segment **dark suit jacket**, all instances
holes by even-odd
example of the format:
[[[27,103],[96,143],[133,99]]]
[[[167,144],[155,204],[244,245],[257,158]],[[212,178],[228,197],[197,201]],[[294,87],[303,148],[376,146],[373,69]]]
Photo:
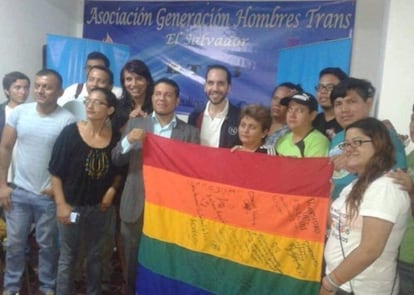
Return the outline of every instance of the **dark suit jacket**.
[[[121,198],[120,209],[120,217],[122,221],[130,223],[136,222],[143,212],[144,200],[144,192],[142,172],[142,144],[135,145],[128,153],[124,154],[121,153],[122,149],[121,140],[112,151],[112,159],[114,164],[118,166],[123,166],[129,164],[128,172]],[[185,142],[200,143],[199,133],[198,129],[185,123],[177,118],[177,123],[175,127],[172,131],[171,138]],[[123,133],[122,139],[134,128],[140,128],[151,133],[153,132],[153,123],[151,115],[144,118],[138,118],[130,119],[127,124]]]

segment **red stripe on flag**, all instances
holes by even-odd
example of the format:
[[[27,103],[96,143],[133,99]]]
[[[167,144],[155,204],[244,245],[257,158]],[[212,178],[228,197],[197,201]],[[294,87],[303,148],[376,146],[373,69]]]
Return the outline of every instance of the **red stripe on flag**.
[[[306,158],[274,157],[263,154],[236,151],[231,153],[229,149],[219,148],[211,148],[198,145],[185,143],[148,134],[145,141],[143,149],[145,165],[161,168],[187,176],[220,183],[224,178],[227,184],[250,189],[284,194],[303,195],[329,198],[330,180],[333,170],[328,158]],[[256,177],[246,177],[246,175],[253,175]],[[185,153],[181,152],[185,146]]]

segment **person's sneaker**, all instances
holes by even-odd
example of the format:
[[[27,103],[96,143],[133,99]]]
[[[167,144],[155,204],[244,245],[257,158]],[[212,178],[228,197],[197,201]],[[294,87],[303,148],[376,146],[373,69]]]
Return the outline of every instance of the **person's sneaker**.
[[[19,295],[19,293],[17,292],[4,291],[3,290],[2,295]]]

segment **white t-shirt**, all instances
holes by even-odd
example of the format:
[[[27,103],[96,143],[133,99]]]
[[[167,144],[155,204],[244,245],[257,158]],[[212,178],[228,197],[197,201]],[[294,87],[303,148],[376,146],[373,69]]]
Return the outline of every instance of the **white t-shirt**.
[[[352,287],[355,294],[374,295],[390,295],[395,279],[395,286],[392,294],[398,294],[398,279],[396,276],[396,261],[399,246],[411,215],[410,208],[410,200],[407,192],[400,189],[398,185],[394,183],[392,179],[386,176],[382,176],[374,181],[367,189],[360,205],[359,214],[350,224],[346,218],[346,199],[353,186],[355,181],[350,184],[343,189],[339,197],[332,203],[330,211],[332,220],[330,234],[325,249],[326,273],[329,274],[344,260],[343,249],[345,257],[359,245],[361,240],[363,217],[365,216],[374,217],[394,223],[394,225],[381,256],[362,272],[351,280]],[[341,286],[341,289],[351,292],[350,284],[347,282]]]
[[[45,115],[39,114],[36,109],[36,103],[25,103],[14,108],[6,122],[9,125],[16,130],[17,136],[17,144],[14,149],[16,153],[15,162],[15,172],[13,180],[14,184],[28,191],[38,194],[50,186],[50,175],[48,170],[48,166],[54,144],[57,137],[65,126],[71,123],[75,122],[73,115],[66,110],[58,106],[52,113]]]

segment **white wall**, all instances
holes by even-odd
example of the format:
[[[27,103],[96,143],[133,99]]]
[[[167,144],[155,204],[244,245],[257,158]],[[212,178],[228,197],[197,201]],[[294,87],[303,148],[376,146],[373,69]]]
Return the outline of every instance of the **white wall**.
[[[388,6],[389,0],[357,0],[356,7],[355,26],[353,40],[352,56],[351,61],[350,75],[354,77],[366,79],[370,81],[376,88],[378,93],[381,87],[382,79],[384,48],[384,44],[387,20],[388,16]],[[379,95],[375,96],[376,103],[371,115],[377,114],[378,100]]]
[[[390,5],[389,16],[385,40],[383,63],[382,86],[380,90],[380,98],[378,112],[378,118],[390,118],[400,133],[409,134],[408,127],[414,101],[414,19],[413,15],[414,9],[414,1],[410,0],[391,0]]]
[[[0,47],[0,81],[6,73],[16,70],[21,71],[28,75],[31,79],[37,71],[41,69],[42,65],[42,47],[46,42],[46,33],[58,34],[69,36],[82,36],[83,0],[0,0],[0,10],[2,13],[0,20],[0,34],[1,38]],[[0,101],[4,100],[3,92],[1,90]]]

